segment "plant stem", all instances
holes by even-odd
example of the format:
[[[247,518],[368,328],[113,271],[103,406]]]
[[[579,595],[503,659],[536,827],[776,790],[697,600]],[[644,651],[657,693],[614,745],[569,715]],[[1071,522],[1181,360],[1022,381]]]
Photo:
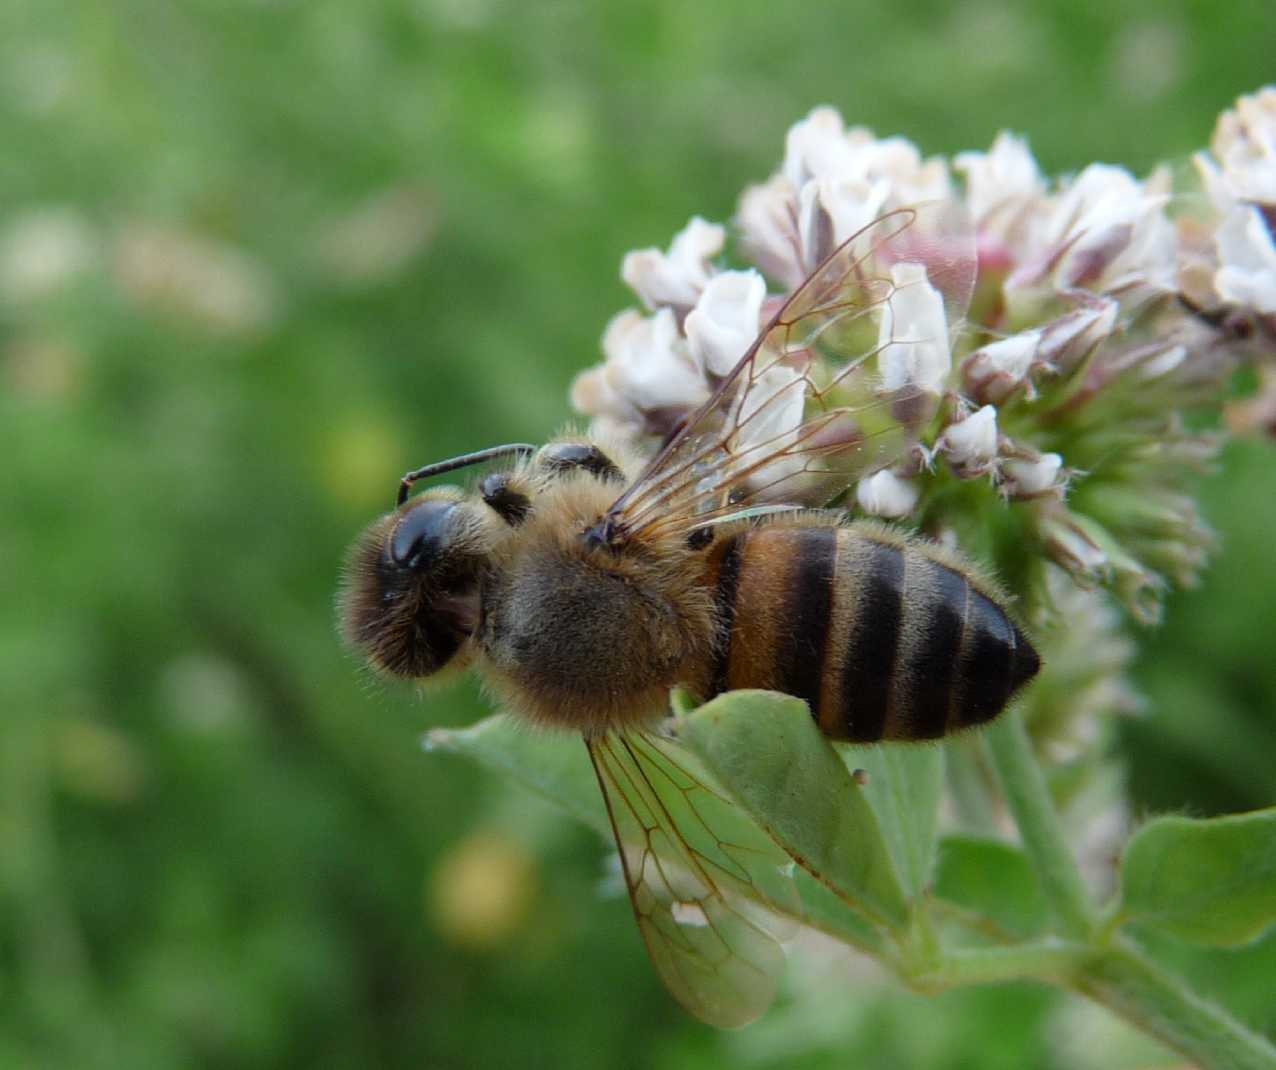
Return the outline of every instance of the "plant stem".
[[[908,979],[921,990],[934,990],[961,985],[996,983],[1019,980],[1035,980],[1068,983],[1097,955],[1094,949],[1084,945],[1049,939],[1042,941],[998,947],[966,948],[945,950],[934,969]]]
[[[1011,710],[990,727],[984,735],[1001,789],[1042,887],[1066,936],[1086,940],[1093,930],[1093,909],[1078,869],[1066,842],[1043,775],[1033,753],[1020,716]]]
[[[1244,1027],[1219,1008],[1189,991],[1179,979],[1167,973],[1125,939],[1110,949],[1096,954],[1083,970],[1073,975],[1070,988],[1104,1005],[1130,1023],[1189,1058],[1204,1070],[1276,1070],[1276,1049],[1268,1040]]]

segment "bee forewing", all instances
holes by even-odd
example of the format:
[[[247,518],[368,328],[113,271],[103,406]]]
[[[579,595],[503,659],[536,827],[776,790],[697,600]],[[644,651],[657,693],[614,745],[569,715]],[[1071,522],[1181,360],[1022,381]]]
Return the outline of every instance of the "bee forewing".
[[[773,1001],[785,956],[776,939],[787,936],[801,908],[789,858],[751,819],[713,786],[689,756],[677,753],[672,744],[651,735],[625,732],[586,741],[608,809],[635,915],[650,957],[665,986],[684,1007],[703,1021],[726,1028],[744,1025],[761,1015]]]
[[[608,512],[629,533],[660,527],[686,528],[757,502],[823,505],[864,474],[901,457],[913,438],[910,427],[923,387],[885,383],[882,372],[887,362],[906,365],[905,347],[934,346],[947,360],[949,340],[968,308],[977,268],[972,226],[961,205],[935,202],[887,213],[840,245],[794,292],[710,398],[687,422]],[[922,290],[939,316],[934,327],[919,321],[915,310]]]

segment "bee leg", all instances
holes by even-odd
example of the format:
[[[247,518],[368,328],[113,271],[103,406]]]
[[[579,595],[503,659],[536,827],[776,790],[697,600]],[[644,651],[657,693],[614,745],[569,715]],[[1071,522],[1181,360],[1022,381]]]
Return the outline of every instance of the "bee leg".
[[[536,463],[552,473],[562,473],[582,469],[606,481],[624,482],[624,476],[620,468],[595,445],[575,442],[559,442],[544,446],[537,456]]]
[[[511,474],[507,472],[494,472],[483,477],[478,486],[479,493],[485,503],[489,506],[511,527],[519,526],[525,519],[530,509],[530,497],[511,486]]]

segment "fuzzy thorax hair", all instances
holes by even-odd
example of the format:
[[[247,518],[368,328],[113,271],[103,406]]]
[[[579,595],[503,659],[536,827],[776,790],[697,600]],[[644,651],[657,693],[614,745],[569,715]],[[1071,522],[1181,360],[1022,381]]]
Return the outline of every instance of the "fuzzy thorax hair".
[[[711,593],[700,580],[701,560],[679,539],[635,540],[615,550],[587,546],[580,534],[604,513],[615,497],[615,490],[584,474],[568,477],[543,493],[517,538],[508,540],[494,555],[494,565],[484,586],[478,642],[482,675],[504,706],[536,723],[578,730],[587,735],[649,723],[665,713],[670,687],[694,677],[714,646],[714,609]]]

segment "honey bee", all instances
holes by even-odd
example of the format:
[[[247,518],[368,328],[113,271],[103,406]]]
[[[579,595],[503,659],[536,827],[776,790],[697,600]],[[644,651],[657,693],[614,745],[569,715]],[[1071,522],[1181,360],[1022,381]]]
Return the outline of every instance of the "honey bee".
[[[624,443],[567,435],[544,446],[505,445],[424,467],[402,478],[396,510],[373,523],[352,549],[340,614],[346,639],[375,669],[419,680],[475,666],[503,707],[535,724],[581,732],[589,749],[617,839],[634,910],[653,962],[671,992],[701,1019],[722,1025],[743,1025],[768,1005],[783,957],[773,938],[738,902],[739,887],[752,882],[705,846],[704,830],[720,845],[738,841],[721,828],[715,789],[683,765],[658,728],[676,686],[704,700],[728,690],[759,687],[800,697],[827,737],[854,742],[932,739],[991,720],[1039,669],[1038,655],[1006,609],[1006,598],[970,564],[934,544],[821,507],[862,475],[902,455],[925,413],[926,397],[907,388],[885,392],[867,362],[888,346],[917,344],[891,303],[917,273],[892,271],[894,264],[920,265],[954,321],[962,315],[973,281],[973,257],[959,230],[915,207],[883,216],[836,249],[789,298],[730,373],[645,464]],[[414,483],[449,471],[505,459],[470,492],[438,487],[409,498]],[[843,358],[832,374],[812,358],[818,351]],[[798,421],[774,419],[797,404]]]

